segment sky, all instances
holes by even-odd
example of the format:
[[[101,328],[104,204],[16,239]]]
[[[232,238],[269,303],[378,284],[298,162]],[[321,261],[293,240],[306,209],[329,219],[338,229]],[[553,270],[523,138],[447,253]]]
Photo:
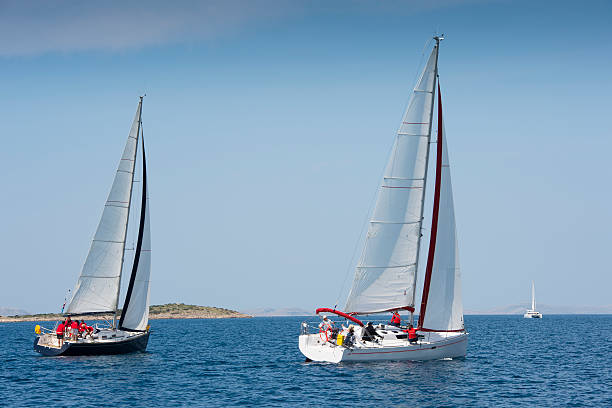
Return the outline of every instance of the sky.
[[[365,224],[394,137],[433,34],[444,32],[439,65],[454,191],[465,309],[484,309],[529,301],[531,280],[535,280],[539,303],[558,305],[612,305],[612,272],[608,258],[612,245],[610,104],[612,57],[612,3],[605,1],[342,1],[135,1],[85,2],[0,1],[0,186],[2,190],[0,248],[0,306],[21,308],[31,312],[59,312],[67,291],[77,282],[140,97],[144,93],[143,124],[147,142],[153,252],[151,304],[179,302],[247,310],[256,308],[342,306],[352,281],[355,247]]]

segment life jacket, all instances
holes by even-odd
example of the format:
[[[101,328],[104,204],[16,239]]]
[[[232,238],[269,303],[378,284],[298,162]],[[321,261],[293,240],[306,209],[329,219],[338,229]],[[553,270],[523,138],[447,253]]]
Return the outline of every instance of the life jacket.
[[[417,339],[417,335],[416,330],[415,328],[412,328],[408,330],[408,338],[411,339]]]
[[[65,325],[63,324],[59,324],[56,330],[57,335],[58,334],[63,334],[64,332]]]
[[[398,313],[394,313],[391,319],[391,323],[400,325],[399,324],[401,323],[401,319],[399,314]]]

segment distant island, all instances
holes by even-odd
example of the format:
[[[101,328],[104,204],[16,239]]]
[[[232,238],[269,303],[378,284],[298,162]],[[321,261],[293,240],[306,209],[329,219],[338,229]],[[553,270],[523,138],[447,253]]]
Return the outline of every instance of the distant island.
[[[250,318],[252,316],[228,309],[208,306],[187,305],[182,303],[173,303],[161,305],[152,305],[149,309],[149,319],[206,319],[229,318]],[[0,322],[46,321],[59,320],[63,318],[63,314],[51,313],[45,314],[28,314],[9,316],[0,316]],[[75,319],[98,320],[108,320],[114,317],[110,315],[86,316],[81,316],[75,315]]]
[[[312,316],[316,314],[314,308],[310,310],[294,307],[287,307],[285,308],[262,308],[252,309],[244,311],[246,314],[257,317],[276,317],[299,316]]]

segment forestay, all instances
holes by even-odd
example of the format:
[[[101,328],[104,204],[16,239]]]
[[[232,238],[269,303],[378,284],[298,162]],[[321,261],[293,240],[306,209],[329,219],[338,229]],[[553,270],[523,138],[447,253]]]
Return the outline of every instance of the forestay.
[[[446,131],[442,125],[442,157],[439,211],[438,216],[438,226],[433,269],[431,274],[427,307],[422,328],[435,331],[455,331],[464,329],[462,299],[455,217],[450,167],[446,139],[447,141]]]
[[[422,218],[423,199],[427,166],[428,149],[431,131],[432,109],[438,50],[437,45],[433,50],[414,90],[395,141],[384,175],[367,233],[361,257],[357,265],[353,285],[346,304],[347,313],[369,313],[414,306],[414,292]]]
[[[137,150],[141,107],[140,101],[119,165],[95,235],[80,276],[73,293],[73,297],[66,311],[69,314],[104,312],[114,312],[117,306],[118,294],[129,212],[136,154]]]

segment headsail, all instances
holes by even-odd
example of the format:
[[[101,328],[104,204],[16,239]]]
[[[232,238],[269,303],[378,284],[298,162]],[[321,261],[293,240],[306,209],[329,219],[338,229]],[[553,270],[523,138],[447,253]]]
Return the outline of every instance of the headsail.
[[[142,331],[146,329],[148,323],[149,309],[149,286],[151,262],[151,247],[149,205],[147,181],[146,158],[144,143],[144,135],[142,135],[142,200],[138,233],[138,237],[132,270],[121,317],[118,328],[126,330]]]
[[[441,155],[438,169],[439,187],[437,210],[434,196],[434,218],[437,218],[437,225],[432,226],[433,248],[430,246],[429,261],[433,255],[433,263],[424,283],[423,298],[419,320],[419,327],[432,331],[459,331],[464,329],[462,300],[457,240],[451,177],[446,139],[446,134],[443,124],[441,98],[439,94],[439,118],[438,141],[439,146],[438,151]],[[433,228],[438,228],[435,235]]]
[[[414,306],[414,296],[422,218],[423,204],[433,105],[433,94],[436,80],[438,49],[436,44],[431,54],[412,95],[397,135],[384,175],[368,230],[363,251],[355,272],[354,282],[347,301],[346,310],[352,313],[370,313]]]
[[[117,306],[118,295],[124,251],[132,189],[135,162],[140,124],[142,100],[138,106],[134,120],[107,200],[96,232],[80,276],[75,288],[73,297],[66,311],[67,314],[114,312]]]

